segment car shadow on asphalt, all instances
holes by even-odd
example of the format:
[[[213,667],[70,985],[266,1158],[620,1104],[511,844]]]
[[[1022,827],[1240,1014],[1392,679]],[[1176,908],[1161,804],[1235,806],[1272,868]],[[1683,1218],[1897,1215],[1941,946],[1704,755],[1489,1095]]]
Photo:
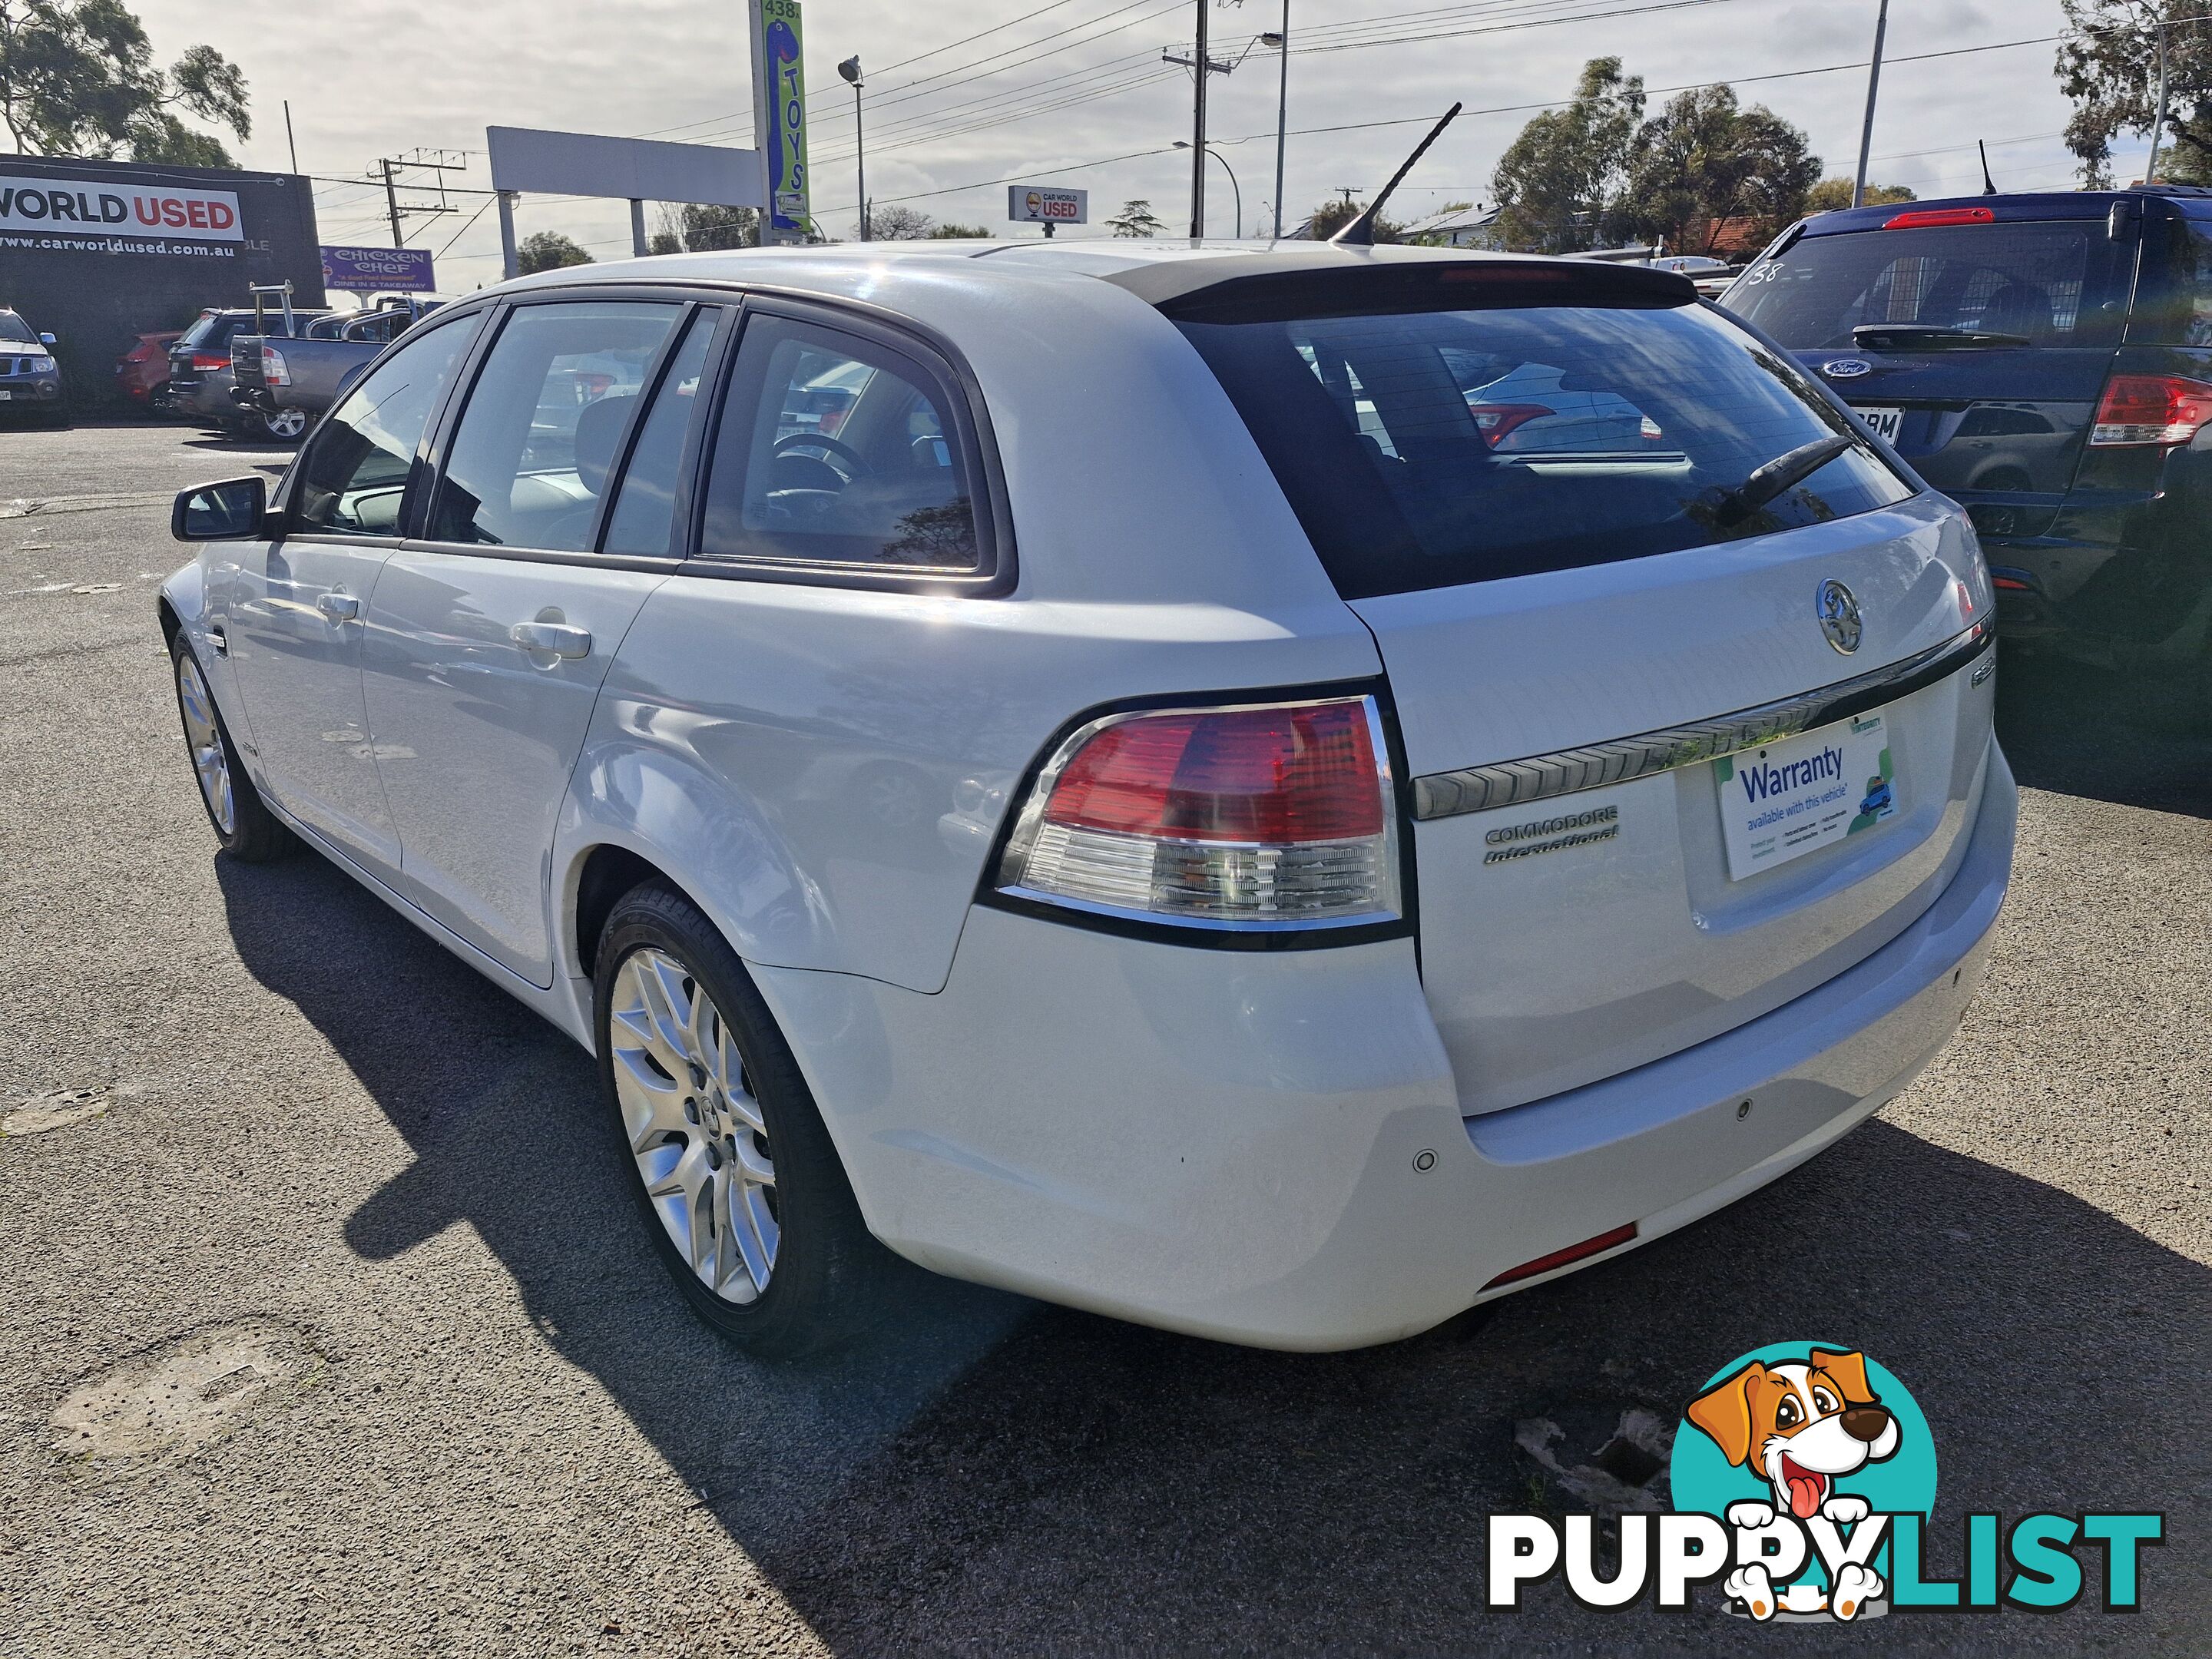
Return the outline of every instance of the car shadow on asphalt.
[[[2025,655],[2006,647],[2001,660],[1996,713],[1997,733],[2021,785],[2159,811],[2212,818],[2212,724],[2191,723],[2183,715],[2179,686],[2149,679],[2132,680],[2113,672],[2051,655]]]
[[[1717,1616],[1586,1613],[1545,1585],[1516,1617],[1483,1607],[1486,1516],[1579,1507],[1514,1447],[1523,1419],[1602,1424],[1638,1406],[1670,1421],[1712,1372],[1757,1345],[1808,1338],[1865,1350],[1905,1381],[1934,1425],[1942,1478],[1929,1565],[1956,1572],[1963,1512],[2163,1509],[2172,1547],[2145,1561],[2149,1612],[2128,1632],[2135,1648],[2185,1650],[2212,1602],[2202,1562],[2208,1480],[2200,1401],[2212,1340],[2212,1273],[2081,1200],[1875,1121],[1774,1187],[1623,1259],[1506,1301],[1493,1316],[1388,1347],[1340,1355],[1273,1355],[1163,1334],[920,1276],[906,1320],[839,1363],[786,1370],[750,1363],[702,1328],[666,1282],[639,1222],[586,1055],[316,857],[267,867],[217,864],[236,948],[257,980],[295,1004],[352,1069],[412,1150],[415,1160],[343,1223],[352,1249],[380,1261],[465,1222],[507,1268],[544,1341],[593,1377],[809,1624],[837,1652],[1152,1649],[1464,1650],[1476,1640],[1767,1651],[1772,1635]],[[1896,1618],[1854,1635],[1884,1646],[2079,1646],[2079,1626],[2009,1617],[2004,1626]]]

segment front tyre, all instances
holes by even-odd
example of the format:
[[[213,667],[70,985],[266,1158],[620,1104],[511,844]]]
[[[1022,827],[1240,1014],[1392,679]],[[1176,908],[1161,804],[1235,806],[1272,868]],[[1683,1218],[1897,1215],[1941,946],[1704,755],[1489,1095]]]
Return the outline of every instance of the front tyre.
[[[756,1357],[793,1359],[836,1346],[863,1334],[882,1319],[896,1261],[867,1231],[833,1145],[793,1057],[736,953],[698,908],[675,890],[653,882],[634,890],[617,903],[601,935],[595,967],[595,1035],[604,1094],[656,1250],[688,1301],[705,1322]]]
[[[181,629],[172,641],[173,677],[184,733],[203,804],[223,850],[243,862],[264,862],[284,856],[297,846],[290,832],[270,811],[242,765],[205,677]]]

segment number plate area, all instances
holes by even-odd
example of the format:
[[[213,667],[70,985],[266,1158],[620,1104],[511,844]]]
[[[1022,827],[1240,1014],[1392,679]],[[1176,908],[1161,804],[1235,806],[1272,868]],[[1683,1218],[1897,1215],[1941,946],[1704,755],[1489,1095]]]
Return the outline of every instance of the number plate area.
[[[1722,757],[1714,763],[1730,880],[1740,881],[1869,828],[1896,813],[1900,805],[1884,712],[1877,710],[1769,745]]]

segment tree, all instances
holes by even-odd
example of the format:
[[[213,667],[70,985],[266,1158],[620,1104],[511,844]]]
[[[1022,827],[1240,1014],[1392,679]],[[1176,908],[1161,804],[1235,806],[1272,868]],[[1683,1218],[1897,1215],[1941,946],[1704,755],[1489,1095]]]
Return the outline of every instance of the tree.
[[[1133,198],[1125,202],[1119,213],[1108,218],[1106,222],[1116,238],[1147,239],[1154,237],[1165,227],[1152,210],[1148,198]]]
[[[519,272],[523,275],[592,263],[592,257],[569,237],[558,232],[538,232],[522,240],[517,249]]]
[[[1847,178],[1833,177],[1820,180],[1807,191],[1802,210],[1808,214],[1838,210],[1850,208],[1854,180]],[[1918,199],[1914,191],[1906,186],[1869,184],[1866,188],[1863,198],[1865,205],[1884,205]]]
[[[1569,105],[1534,117],[1503,155],[1492,175],[1492,195],[1500,210],[1500,228],[1506,246],[1556,254],[1589,250],[1615,228],[1622,192],[1645,102],[1642,77],[1623,76],[1620,58],[1607,56],[1586,62]]]
[[[1733,226],[1747,240],[1762,246],[1803,212],[1807,192],[1820,174],[1820,159],[1809,154],[1805,133],[1761,105],[1742,111],[1731,88],[1723,84],[1689,89],[1673,98],[1635,137],[1626,197],[1613,216],[1618,228],[1630,234],[1659,237],[1671,252],[1712,254]]]
[[[2063,0],[2065,24],[2056,64],[2061,89],[2076,106],[2065,133],[2069,148],[2079,159],[2085,188],[2110,186],[2110,144],[2118,134],[2148,135],[2155,119],[2158,21],[2165,19],[2168,89],[2166,130],[2160,141],[2160,175],[2172,181],[2198,181],[2212,176],[2212,25],[2197,0]]]
[[[933,233],[935,222],[928,215],[908,206],[894,204],[870,210],[868,219],[871,238],[876,240],[925,240]]]
[[[689,252],[720,251],[756,246],[759,243],[758,213],[752,208],[688,203],[682,207],[678,219],[684,249]]]
[[[242,73],[209,46],[194,46],[166,70],[157,68],[143,24],[119,0],[0,0],[0,121],[20,153],[83,156],[217,167],[236,165],[216,137],[185,126],[176,112],[182,110],[218,124],[244,139],[252,130]]]
[[[987,240],[992,235],[986,227],[964,225],[957,222],[948,222],[938,226],[928,233],[929,238],[939,240]]]
[[[1361,204],[1341,198],[1325,203],[1313,210],[1308,220],[1309,234],[1315,240],[1327,240],[1358,216],[1364,210]],[[1375,242],[1389,243],[1398,241],[1404,226],[1383,216],[1378,216],[1373,227]]]

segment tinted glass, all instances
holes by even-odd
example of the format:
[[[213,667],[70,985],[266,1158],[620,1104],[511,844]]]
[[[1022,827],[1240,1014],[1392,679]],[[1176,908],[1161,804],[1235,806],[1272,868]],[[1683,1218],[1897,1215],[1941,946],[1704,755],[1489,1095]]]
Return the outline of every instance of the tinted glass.
[[[16,313],[8,311],[0,311],[0,339],[13,343],[38,343],[36,336]]]
[[[1711,309],[1684,306],[1658,310],[1563,307],[1382,313],[1277,321],[1179,324],[1228,390],[1341,593],[1352,598],[1601,563],[1779,531],[1892,504],[1911,491],[1865,445],[1856,446],[1757,510],[1735,516],[1728,496],[1757,467],[1802,444],[1856,429],[1789,365]]]
[[[2174,217],[2147,228],[2142,277],[2127,337],[2133,343],[2212,347],[2212,222]]]
[[[218,315],[204,314],[194,321],[182,335],[178,343],[184,346],[198,346],[207,343],[213,333],[220,326],[221,319]]]
[[[748,324],[724,411],[708,487],[702,550],[707,555],[973,570],[980,562],[965,455],[947,416],[948,397],[935,376],[906,356],[869,342],[780,319],[763,318]]]
[[[1793,349],[1849,349],[1859,325],[1912,324],[2014,334],[2037,346],[2101,345],[2116,343],[2124,317],[2133,244],[2109,240],[2104,218],[2091,221],[1951,226],[1803,236],[1779,258],[1758,264],[1729,293],[1727,304]]]
[[[428,530],[430,539],[565,551],[590,548],[599,505],[645,377],[683,308],[678,305],[592,303],[525,306],[511,313],[477,377],[449,450]]]
[[[474,319],[436,328],[403,348],[366,376],[343,401],[315,436],[300,463],[300,481],[293,496],[293,528],[322,534],[398,535],[405,491],[425,426],[476,329]]]
[[[700,381],[720,310],[705,309],[695,316],[663,377],[626,467],[603,544],[609,553],[654,556],[670,554],[676,495],[686,438],[699,401]]]

